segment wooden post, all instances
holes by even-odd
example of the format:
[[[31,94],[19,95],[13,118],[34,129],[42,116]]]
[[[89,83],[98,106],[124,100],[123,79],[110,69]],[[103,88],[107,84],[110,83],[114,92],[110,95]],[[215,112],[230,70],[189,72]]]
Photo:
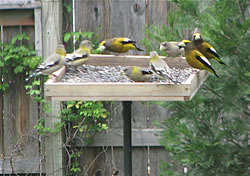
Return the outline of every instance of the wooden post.
[[[124,175],[127,176],[132,176],[132,145],[131,130],[132,132],[131,125],[131,107],[132,101],[123,101],[123,137],[123,146],[124,164]]]
[[[3,91],[0,90],[0,158],[1,160],[4,156],[3,157],[4,153],[4,143],[3,145],[4,140],[3,129],[4,128],[3,123]],[[0,29],[0,40],[2,43],[3,37],[3,27],[1,24]],[[2,75],[3,77],[2,68],[0,68],[0,82],[2,85],[2,79],[3,81]],[[0,48],[0,50],[1,52],[3,48]],[[1,57],[0,60],[2,59]]]
[[[63,170],[63,161],[62,142],[62,132],[58,132],[58,133],[47,136],[45,141],[45,145],[46,165],[45,163],[46,171],[46,175],[57,176],[63,176],[65,172]],[[58,117],[58,115],[61,108],[60,107],[60,102],[58,101],[51,101],[49,104],[51,108],[51,112],[50,113],[47,117],[45,123],[46,128],[54,128],[54,124],[62,121]]]
[[[62,0],[56,0],[52,1],[42,0],[42,18],[43,36],[42,34],[43,57],[46,58],[52,53],[54,52],[55,48],[58,44],[62,44]],[[62,135],[62,131],[53,135],[46,137],[45,141],[46,165],[45,163],[46,171],[46,175],[63,176],[65,172],[63,170],[63,164]],[[49,103],[51,108],[51,114],[46,118],[45,123],[45,128],[53,128],[53,124],[56,122],[61,122],[61,119],[57,118],[60,110],[60,101],[53,101]]]

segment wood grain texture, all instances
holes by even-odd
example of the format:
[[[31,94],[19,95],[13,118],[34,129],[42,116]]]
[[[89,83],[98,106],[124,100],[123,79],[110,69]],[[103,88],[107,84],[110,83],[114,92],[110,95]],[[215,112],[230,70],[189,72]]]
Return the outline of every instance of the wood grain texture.
[[[30,174],[34,173],[35,174],[40,173],[39,164],[40,158],[38,157],[34,157],[36,158],[22,158],[24,159],[17,158],[13,159],[12,164],[12,166],[10,164],[10,158],[0,159],[0,166],[3,166],[1,167],[0,168],[0,174],[13,174],[12,167],[13,167],[15,171],[15,173],[22,174],[30,173]]]
[[[131,0],[127,1],[121,0],[112,0],[111,3],[111,37],[126,37],[131,38],[131,39],[136,41],[139,48],[142,48],[140,42],[144,37],[144,33],[143,33],[145,22],[145,15],[146,1],[144,0]],[[131,51],[129,51],[128,54],[136,54],[138,55],[145,54],[145,52]]]
[[[83,152],[79,160],[80,165],[81,169],[81,175],[91,175],[95,176],[106,175],[110,176],[113,170],[118,170],[120,176],[124,175],[123,156],[123,151],[122,147],[113,147],[113,153],[110,147],[106,148],[98,147],[87,147],[82,150]],[[163,147],[150,147],[148,152],[148,147],[133,147],[132,154],[134,158],[132,162],[133,176],[147,175],[148,171],[148,166],[150,166],[150,175],[160,175],[160,166],[162,161],[172,163],[172,162],[168,153]]]
[[[144,129],[133,129],[132,132],[132,146],[140,147],[147,146],[160,146],[159,139],[159,135],[162,130],[158,129],[151,129],[148,128]],[[87,146],[96,147],[107,146],[111,146],[122,147],[123,145],[123,131],[120,127],[120,129],[116,129],[112,128],[104,132],[97,133],[94,137],[94,142]],[[81,140],[77,140],[76,142],[76,146],[81,147],[81,146],[85,146],[88,144],[85,144],[83,139]],[[84,136],[84,134],[80,134],[82,135],[78,135],[79,139],[83,137],[80,136]]]
[[[4,92],[4,104],[3,109],[5,118],[4,119],[4,156],[10,156],[11,154],[15,156],[21,156],[24,158],[29,158],[38,154],[38,146],[37,135],[33,127],[36,123],[38,114],[37,109],[37,104],[33,102],[30,96],[26,95],[26,91],[24,88],[25,84],[25,74],[20,74],[16,75],[11,67],[8,74],[4,74],[4,80],[10,84],[9,88]],[[30,27],[4,27],[4,37],[3,42],[9,43],[12,37],[21,32],[25,32],[30,35],[31,40],[28,42],[32,42],[34,38],[32,30],[34,30]]]
[[[42,46],[43,48],[42,40],[43,42],[42,37],[43,39],[42,34],[43,34],[42,29],[42,12],[41,8],[36,8],[35,10],[34,8],[34,12],[35,28],[35,47],[37,56],[41,56],[42,58]]]
[[[42,33],[43,39],[43,57],[46,58],[53,53],[57,45],[63,43],[62,36],[62,0],[51,1],[43,0],[42,1],[42,21],[43,31],[42,29],[43,35]]]
[[[122,101],[129,100],[137,101],[156,100],[154,101],[161,100],[183,100],[183,97],[191,95],[190,89],[190,85],[181,85],[183,84],[176,85],[172,85],[160,83],[116,83],[107,82],[103,83],[45,83],[45,95],[53,98],[51,100],[59,100],[63,101],[70,100],[99,100],[103,101],[104,100],[109,101],[118,100]]]
[[[51,175],[57,176],[61,176],[65,174],[64,170],[63,169],[63,164],[62,139],[62,132],[57,132],[59,133],[49,135],[45,137],[45,141],[46,141],[45,145],[46,165],[45,163],[46,170],[46,174]],[[61,109],[60,102],[56,101],[52,101],[48,103],[51,110],[50,114],[46,116],[45,123],[45,127],[48,128],[55,128],[54,125],[55,123],[59,123],[62,121],[61,120],[58,116]]]
[[[47,97],[51,97],[53,101],[54,100],[59,100],[63,101],[72,100],[92,100],[111,101],[115,100],[120,101],[130,100],[137,101],[160,101],[164,100],[173,101],[179,101],[190,100],[191,96],[193,96],[200,86],[204,81],[207,77],[207,71],[198,71],[192,74],[191,74],[187,81],[181,84],[170,84],[158,82],[151,82],[153,83],[145,82],[146,83],[140,82],[125,83],[119,82],[93,82],[79,83],[57,82],[53,82],[52,80],[48,80],[45,84],[45,93]]]
[[[139,129],[144,128],[152,128],[157,129],[157,127],[153,124],[155,120],[156,121],[160,122],[166,119],[170,116],[170,111],[169,113],[168,109],[162,107],[155,104],[149,104],[146,102],[139,102],[137,101],[132,103],[132,122],[133,120],[132,127],[135,128]]]
[[[42,13],[43,39],[43,57],[46,58],[52,53],[54,52],[56,46],[63,43],[62,38],[62,4],[62,0],[50,1],[42,0]],[[46,165],[45,163],[46,170],[46,174],[49,175],[59,176],[63,176],[65,173],[63,169],[63,162],[62,137],[62,133],[60,132],[55,135],[46,137],[45,139],[46,145],[45,143]],[[57,117],[60,110],[60,102],[56,101],[50,101],[51,112],[50,116],[46,117],[45,122],[45,128],[54,128],[53,123],[61,122],[61,119],[58,119]]]
[[[30,9],[37,8],[41,7],[41,1],[33,0],[29,0],[27,3],[27,0],[1,0],[0,3],[0,10],[11,9]]]
[[[100,40],[111,37],[111,8],[111,3],[110,5],[111,0],[81,0],[83,1],[76,0],[76,31],[87,32],[85,31],[90,31],[96,33],[100,38]],[[101,27],[101,30],[98,29]]]
[[[149,64],[150,56],[140,55],[142,56],[134,55],[120,55],[116,56],[116,55],[91,54],[89,57],[88,61],[86,63],[87,65],[104,66],[134,66],[149,67]],[[186,68],[190,67],[186,61],[187,60],[183,57],[176,57],[174,58],[170,57],[160,56],[160,58],[165,60],[170,67],[181,68]]]
[[[173,3],[168,0],[148,0],[148,19],[147,23],[149,26],[152,25],[167,25],[167,16],[169,11],[174,9],[174,7]]]
[[[0,25],[7,26],[14,26],[25,25],[29,25],[33,26],[34,24],[34,12],[31,8],[31,10],[8,10],[0,11]]]
[[[37,133],[33,127],[37,122],[38,115],[37,108],[37,104],[33,102],[31,98],[26,95],[26,91],[24,88],[25,83],[24,78],[25,80],[24,74],[18,76],[13,74],[8,74],[8,80],[10,84],[10,88],[4,93],[4,116],[8,118],[4,118],[4,156],[10,156],[19,157],[24,159],[28,159],[39,155],[39,151]]]

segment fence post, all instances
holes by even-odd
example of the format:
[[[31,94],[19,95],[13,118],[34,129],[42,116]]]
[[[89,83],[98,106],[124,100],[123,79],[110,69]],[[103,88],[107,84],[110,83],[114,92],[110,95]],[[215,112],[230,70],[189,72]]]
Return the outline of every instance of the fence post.
[[[45,138],[45,145],[46,165],[45,163],[46,171],[46,175],[59,176],[63,176],[65,172],[64,173],[63,166],[63,154],[62,149],[63,151],[62,144],[62,131],[50,135]],[[47,117],[45,121],[45,127],[48,128],[54,128],[54,124],[59,122],[60,124],[61,120],[62,119],[58,118],[58,117],[60,109],[60,102],[58,101],[51,101],[49,103],[51,110],[50,114]]]
[[[53,0],[55,1],[42,0],[42,27],[43,37],[42,41],[43,49],[43,57],[46,58],[54,52],[55,48],[58,44],[62,44],[62,0]],[[62,138],[63,135],[61,131],[55,135],[48,136],[45,140],[45,144],[46,164],[45,163],[46,171],[46,175],[63,176],[65,173],[63,169],[63,161]],[[48,104],[50,104],[51,110],[51,114],[46,118],[45,123],[45,128],[53,128],[53,124],[56,122],[61,122],[61,119],[57,118],[60,110],[60,101],[52,101]]]

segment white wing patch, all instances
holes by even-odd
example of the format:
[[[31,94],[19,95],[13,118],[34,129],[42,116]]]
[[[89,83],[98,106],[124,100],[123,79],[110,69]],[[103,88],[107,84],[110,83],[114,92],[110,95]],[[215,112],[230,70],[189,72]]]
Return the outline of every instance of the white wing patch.
[[[211,65],[207,58],[203,56],[200,56],[200,58],[210,66],[211,66]]]
[[[131,41],[132,40],[128,38],[124,38],[124,41],[127,42]]]
[[[217,53],[215,49],[212,47],[208,49],[210,49],[210,50],[216,53]]]
[[[65,58],[67,61],[72,60],[74,60],[76,58],[84,57],[82,56],[85,54],[67,54]]]

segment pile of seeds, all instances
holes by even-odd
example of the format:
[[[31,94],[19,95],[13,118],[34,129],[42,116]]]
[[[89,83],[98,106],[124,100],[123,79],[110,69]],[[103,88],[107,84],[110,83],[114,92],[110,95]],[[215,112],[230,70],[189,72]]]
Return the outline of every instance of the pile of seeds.
[[[125,74],[122,74],[125,67],[119,66],[100,66],[86,65],[82,65],[76,70],[75,68],[71,67],[67,67],[67,70],[61,81],[64,82],[76,83],[93,82],[133,82],[132,80],[128,78]],[[170,79],[178,83],[182,83],[183,82],[189,77],[192,72],[192,68],[179,69],[181,68],[169,68],[167,74]],[[152,75],[152,82],[157,81],[169,83],[169,80],[159,80],[159,79],[156,75]],[[151,68],[146,68],[149,69]]]

